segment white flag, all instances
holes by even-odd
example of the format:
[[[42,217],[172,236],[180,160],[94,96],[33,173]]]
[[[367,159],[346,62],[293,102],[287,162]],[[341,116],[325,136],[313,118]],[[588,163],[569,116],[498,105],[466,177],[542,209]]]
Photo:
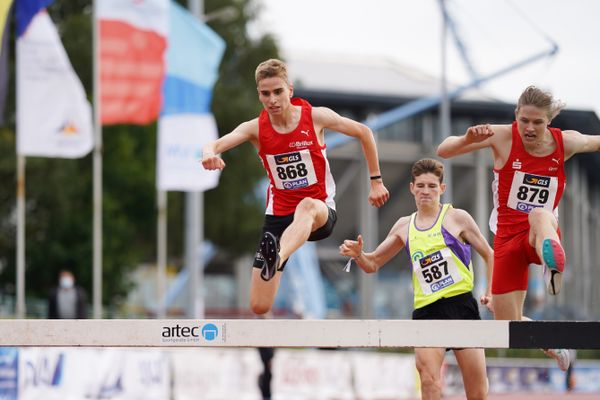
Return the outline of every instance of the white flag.
[[[25,31],[17,40],[17,153],[26,156],[73,158],[83,157],[93,149],[93,131],[91,105],[87,100],[83,86],[73,69],[63,47],[56,29],[46,11],[42,10],[33,19]]]
[[[177,114],[159,118],[158,129],[157,185],[160,190],[173,191],[204,191],[218,186],[219,174],[203,169],[201,163],[203,146],[216,138],[217,134],[206,134],[217,132],[216,123],[212,114]]]

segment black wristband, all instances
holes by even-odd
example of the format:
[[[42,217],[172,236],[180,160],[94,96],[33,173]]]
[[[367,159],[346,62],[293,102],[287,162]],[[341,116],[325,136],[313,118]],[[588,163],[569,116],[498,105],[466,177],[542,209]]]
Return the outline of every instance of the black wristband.
[[[378,176],[370,176],[370,180],[373,180],[380,179],[383,177],[380,175],[376,175]]]

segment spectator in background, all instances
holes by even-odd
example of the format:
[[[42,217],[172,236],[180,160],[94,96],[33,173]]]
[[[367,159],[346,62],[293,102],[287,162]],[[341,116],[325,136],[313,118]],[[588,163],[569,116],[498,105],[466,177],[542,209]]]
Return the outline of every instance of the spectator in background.
[[[258,382],[259,388],[261,392],[263,400],[270,400],[272,397],[271,391],[272,371],[272,360],[275,354],[275,349],[267,347],[262,347],[258,349],[263,367],[263,372],[259,375]]]
[[[575,388],[576,384],[576,379],[573,372],[574,364],[577,357],[577,352],[574,348],[569,350],[570,359],[570,363],[565,375],[566,392],[573,392]]]
[[[59,285],[53,289],[48,300],[48,319],[85,319],[88,317],[87,310],[87,296],[85,290],[81,287],[76,285],[74,276],[72,272],[68,270],[62,270],[59,275]]]

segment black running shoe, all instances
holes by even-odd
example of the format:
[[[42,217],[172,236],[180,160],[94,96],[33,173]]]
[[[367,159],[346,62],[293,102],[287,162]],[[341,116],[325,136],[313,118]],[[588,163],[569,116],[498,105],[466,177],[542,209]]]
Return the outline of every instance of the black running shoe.
[[[261,241],[260,248],[260,252],[264,261],[261,271],[261,277],[264,281],[268,281],[272,279],[279,268],[280,259],[279,254],[279,241],[271,232],[265,232]]]

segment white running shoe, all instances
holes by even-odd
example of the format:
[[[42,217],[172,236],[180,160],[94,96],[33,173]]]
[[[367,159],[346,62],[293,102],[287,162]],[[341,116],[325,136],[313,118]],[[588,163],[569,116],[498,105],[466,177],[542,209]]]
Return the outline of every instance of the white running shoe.
[[[570,364],[570,358],[569,351],[565,349],[544,349],[544,353],[548,356],[555,359],[559,368],[563,371],[567,370]]]
[[[551,269],[543,265],[543,274],[545,283],[547,288],[547,292],[551,295],[556,295],[560,292],[562,285],[562,273],[561,273],[554,269]]]

